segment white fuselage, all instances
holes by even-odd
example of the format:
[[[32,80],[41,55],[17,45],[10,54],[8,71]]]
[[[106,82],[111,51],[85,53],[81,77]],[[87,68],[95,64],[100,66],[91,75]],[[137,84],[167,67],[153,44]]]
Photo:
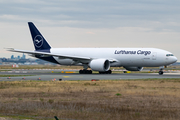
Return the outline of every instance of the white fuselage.
[[[55,54],[65,55],[72,56],[79,56],[88,57],[93,59],[97,59],[102,58],[110,60],[115,60],[115,62],[113,62],[109,65],[112,67],[119,67],[124,66],[129,67],[127,66],[150,67],[154,67],[165,66],[173,63],[177,61],[177,58],[174,56],[169,52],[161,49],[151,48],[51,48],[50,53]],[[54,58],[59,64],[64,65],[83,65],[78,63],[80,62],[78,61],[73,61],[75,60],[64,58],[66,59],[59,57],[54,57]],[[170,54],[173,56],[168,56],[166,55]],[[82,61],[81,61],[82,63],[84,62]]]
[[[29,27],[34,45],[35,49],[35,51],[22,50],[16,49],[9,49],[9,51],[16,52],[25,53],[29,54],[34,57],[54,63],[57,63],[61,65],[79,65],[83,66],[84,69],[79,71],[80,74],[92,74],[92,71],[99,71],[100,74],[111,74],[112,72],[109,67],[119,67],[123,66],[126,70],[133,71],[140,71],[145,67],[153,67],[166,66],[171,64],[177,61],[177,58],[171,53],[167,51],[161,49],[151,48],[52,48],[45,39],[36,27],[32,22],[28,22]],[[163,73],[162,68],[159,72],[160,75],[164,74]],[[91,71],[86,69],[91,68]]]

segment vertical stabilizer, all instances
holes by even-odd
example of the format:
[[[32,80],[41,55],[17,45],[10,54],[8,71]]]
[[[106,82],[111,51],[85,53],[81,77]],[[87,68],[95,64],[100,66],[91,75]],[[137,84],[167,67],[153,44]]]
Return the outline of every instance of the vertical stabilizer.
[[[31,34],[34,45],[36,51],[43,50],[47,50],[51,48],[50,46],[45,39],[41,34],[34,24],[32,22],[28,22],[29,27]]]

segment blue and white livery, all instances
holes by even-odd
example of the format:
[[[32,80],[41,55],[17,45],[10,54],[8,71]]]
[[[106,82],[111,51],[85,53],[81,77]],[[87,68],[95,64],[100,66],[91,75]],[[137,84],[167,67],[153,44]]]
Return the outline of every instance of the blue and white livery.
[[[32,22],[28,22],[29,27],[34,45],[35,49],[35,51],[30,51],[15,49],[10,49],[9,51],[15,52],[26,53],[30,54],[34,57],[44,60],[62,65],[66,65],[83,66],[85,70],[80,70],[79,73],[84,74],[82,73],[90,74],[94,71],[99,71],[99,73],[106,74],[111,74],[110,66],[111,67],[123,67],[128,70],[131,71],[140,71],[145,67],[155,67],[166,66],[176,62],[177,58],[170,52],[161,49],[153,48],[51,48],[51,47],[45,39]],[[162,76],[163,72],[161,69],[158,73]],[[86,69],[91,68],[91,71]]]

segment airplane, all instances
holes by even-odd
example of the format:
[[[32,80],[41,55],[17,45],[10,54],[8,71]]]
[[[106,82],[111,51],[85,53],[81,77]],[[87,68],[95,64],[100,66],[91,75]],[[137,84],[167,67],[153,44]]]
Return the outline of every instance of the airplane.
[[[21,50],[12,48],[7,50],[10,51],[15,52],[26,53],[32,56],[43,60],[62,65],[79,66],[83,66],[84,69],[79,71],[80,74],[92,74],[92,71],[97,71],[101,74],[111,74],[112,72],[109,67],[124,67],[126,70],[131,71],[140,71],[145,67],[157,67],[166,66],[174,63],[178,60],[177,59],[172,53],[165,50],[154,48],[51,48],[51,47],[48,43],[43,36],[32,22],[28,22],[28,24],[34,45],[35,49],[34,51]],[[159,71],[159,75],[163,75],[163,70],[162,67]],[[92,68],[89,71],[88,68]]]

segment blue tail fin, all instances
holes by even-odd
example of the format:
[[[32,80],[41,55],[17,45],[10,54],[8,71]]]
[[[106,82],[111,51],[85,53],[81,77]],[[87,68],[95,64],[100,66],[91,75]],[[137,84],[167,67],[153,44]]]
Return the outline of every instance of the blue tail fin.
[[[43,50],[44,50],[47,49],[45,50],[52,48],[50,46],[45,39],[38,30],[32,22],[28,22],[29,27],[31,34],[34,45],[36,51]]]

